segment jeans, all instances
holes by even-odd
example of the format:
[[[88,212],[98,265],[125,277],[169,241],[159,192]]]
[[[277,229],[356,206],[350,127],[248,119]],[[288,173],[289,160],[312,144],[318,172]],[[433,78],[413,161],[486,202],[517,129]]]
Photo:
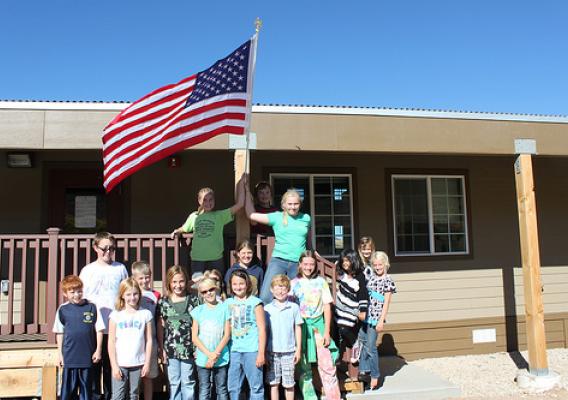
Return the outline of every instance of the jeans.
[[[378,334],[375,327],[371,326],[364,322],[361,327],[359,334],[359,338],[361,346],[361,351],[359,365],[360,372],[370,372],[371,379],[372,378],[378,379],[380,377],[379,362],[378,350],[376,345]]]
[[[276,257],[272,257],[268,265],[264,278],[262,288],[260,294],[261,299],[265,305],[270,303],[273,298],[272,294],[270,290],[271,286],[271,282],[274,276],[280,274],[286,275],[291,279],[295,278],[297,274],[298,262],[289,261]]]
[[[199,381],[199,400],[208,400],[212,399],[211,392],[211,382],[213,378],[217,395],[217,400],[228,400],[229,396],[228,397],[227,381],[228,365],[209,369],[197,366],[197,369]]]
[[[171,359],[168,359],[167,369],[170,391],[170,400],[193,400],[194,398],[195,385],[196,381],[193,375],[194,365],[193,359],[189,360]]]
[[[112,400],[122,400],[127,399],[134,400],[138,400],[139,396],[139,391],[141,371],[142,367],[138,366],[139,367],[119,367],[122,374],[122,380],[112,379]]]
[[[61,389],[61,400],[90,400],[92,396],[92,368],[70,368],[64,367],[63,369]],[[77,388],[79,391],[79,396],[77,396]]]
[[[228,389],[231,400],[238,400],[245,375],[246,376],[250,389],[249,400],[264,400],[263,371],[263,367],[257,368],[256,365],[257,352],[248,352],[244,353],[238,352],[230,352],[230,363],[228,373]]]

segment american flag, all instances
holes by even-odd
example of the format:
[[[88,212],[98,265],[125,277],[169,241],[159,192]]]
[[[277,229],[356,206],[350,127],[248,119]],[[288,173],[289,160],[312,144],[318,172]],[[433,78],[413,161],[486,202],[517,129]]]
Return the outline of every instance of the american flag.
[[[227,56],[208,68],[175,84],[167,85],[152,92],[133,103],[116,116],[103,130],[103,138],[104,186],[108,192],[124,179],[142,168],[184,149],[223,133],[244,134],[248,128],[250,116],[256,42],[256,35]]]

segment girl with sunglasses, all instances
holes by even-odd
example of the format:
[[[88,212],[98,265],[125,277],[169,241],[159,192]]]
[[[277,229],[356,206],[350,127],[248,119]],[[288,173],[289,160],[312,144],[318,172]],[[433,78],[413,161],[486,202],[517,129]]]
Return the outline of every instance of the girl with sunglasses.
[[[214,382],[218,400],[228,400],[227,381],[227,375],[229,359],[229,349],[228,344],[231,334],[231,329],[228,308],[226,304],[218,301],[219,286],[217,282],[210,278],[203,278],[198,285],[199,295],[205,302],[190,312],[193,319],[192,328],[192,340],[197,349],[196,360],[199,384],[199,400],[212,400],[211,382]]]

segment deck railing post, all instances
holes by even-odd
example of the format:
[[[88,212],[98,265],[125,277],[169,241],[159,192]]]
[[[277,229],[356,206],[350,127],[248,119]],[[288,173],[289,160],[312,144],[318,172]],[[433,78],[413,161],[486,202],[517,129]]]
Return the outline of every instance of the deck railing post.
[[[174,235],[174,265],[179,265],[179,256],[180,240],[180,236],[178,235]]]
[[[58,279],[57,275],[58,265],[58,253],[59,245],[58,247],[60,228],[48,228],[47,232],[49,236],[48,243],[48,263],[47,278],[46,315],[47,329],[48,343],[55,343],[55,335],[52,331],[52,327],[55,319],[55,315],[57,308],[57,301],[58,297],[57,288]]]

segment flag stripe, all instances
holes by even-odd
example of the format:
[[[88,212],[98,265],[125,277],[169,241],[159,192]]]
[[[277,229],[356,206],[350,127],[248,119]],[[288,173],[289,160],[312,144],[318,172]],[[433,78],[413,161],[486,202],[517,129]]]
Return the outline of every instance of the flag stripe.
[[[149,141],[142,146],[136,147],[128,153],[123,154],[109,163],[105,163],[105,168],[104,173],[109,174],[129,161],[143,156],[145,152],[150,152],[154,149],[161,146],[171,138],[175,139],[176,135],[193,130],[199,133],[202,128],[206,129],[209,124],[213,125],[218,124],[222,121],[241,121],[245,118],[244,113],[230,113],[226,112],[217,115],[213,115],[208,118],[203,118],[192,124],[190,120],[183,120],[174,125]],[[238,125],[242,125],[240,122]]]
[[[215,108],[220,108],[226,106],[241,106],[244,113],[246,110],[246,101],[243,99],[229,99],[224,101],[208,102],[202,102],[203,106],[199,108],[197,104],[187,108],[177,108],[175,114],[173,111],[167,120],[161,121],[163,118],[158,119],[158,123],[152,124],[153,121],[148,121],[131,128],[131,129],[110,145],[103,150],[103,156],[105,164],[112,161],[117,152],[127,151],[130,146],[137,143],[142,144],[149,139],[183,119],[193,117],[201,113],[207,112]]]
[[[119,181],[139,170],[144,167],[186,148],[203,142],[222,133],[240,134],[244,134],[244,127],[238,127],[234,123],[221,126],[208,132],[202,133],[197,136],[191,135],[186,139],[160,149],[156,149],[155,152],[147,154],[139,160],[135,160],[128,164],[123,166],[120,170],[116,171],[111,174],[105,174],[104,186],[110,191]]]
[[[193,82],[195,81],[196,75],[192,75],[192,76],[185,78],[177,83],[167,85],[157,89],[137,100],[119,114],[119,117],[132,113],[138,109],[148,104],[151,104],[177,91],[193,86]],[[108,126],[109,126],[113,123],[111,122]]]
[[[125,153],[132,151],[134,146],[138,149],[142,149],[147,145],[163,139],[163,137],[180,124],[187,125],[198,122],[203,119],[216,115],[222,115],[227,112],[238,113],[245,113],[246,109],[246,101],[242,99],[232,99],[204,105],[205,106],[195,109],[185,108],[177,115],[155,129],[141,129],[137,134],[125,139],[120,146],[107,154],[103,154],[103,160],[106,165],[111,165],[115,163],[117,158],[121,157]]]
[[[123,143],[140,135],[144,135],[151,131],[158,131],[166,126],[173,120],[179,116],[184,109],[184,102],[180,102],[172,106],[158,111],[152,115],[148,115],[148,119],[137,120],[107,142],[103,154],[106,157]]]
[[[180,91],[175,92],[166,97],[162,98],[155,103],[149,104],[136,110],[135,112],[123,115],[123,118],[122,118],[110,127],[105,128],[104,132],[105,136],[105,143],[112,143],[112,138],[124,130],[136,124],[140,119],[142,121],[155,115],[161,115],[166,113],[173,108],[180,105],[184,105],[193,88],[193,86]]]

